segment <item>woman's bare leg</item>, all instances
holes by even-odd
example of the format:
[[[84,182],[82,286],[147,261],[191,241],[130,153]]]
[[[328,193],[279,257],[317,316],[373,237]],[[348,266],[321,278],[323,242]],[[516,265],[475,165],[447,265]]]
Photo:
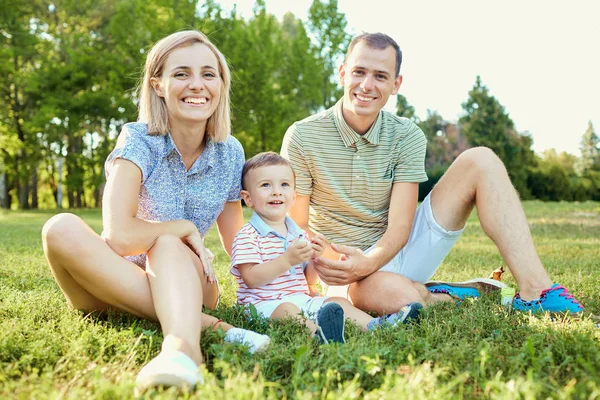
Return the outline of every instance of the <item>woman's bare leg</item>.
[[[43,248],[51,270],[70,306],[76,309],[91,311],[106,309],[109,305],[150,320],[158,320],[155,312],[147,276],[144,270],[133,263],[116,254],[101,237],[97,234],[78,217],[71,214],[60,214],[51,218],[44,226],[42,233]]]
[[[42,234],[44,249],[51,270],[70,305],[74,308],[89,311],[102,310],[112,306],[150,320],[159,320],[156,309],[168,309],[172,298],[158,298],[153,300],[149,277],[143,269],[116,254],[102,239],[77,216],[70,214],[61,214],[52,218],[45,224]],[[198,328],[187,330],[179,337],[180,333],[174,334],[171,329],[182,331],[190,324],[183,321],[180,329],[176,327],[182,317],[178,314],[160,323],[163,329],[166,345],[175,347],[190,343],[192,348],[186,351],[196,362],[200,362],[199,334],[201,311],[201,280],[189,261],[188,249],[180,240],[178,245],[174,240],[166,239],[170,246],[160,246],[150,258],[155,259],[153,266],[154,277],[161,277],[166,269],[174,279],[164,279],[170,285],[177,285],[176,294],[176,301],[185,302],[185,314],[196,316],[189,322],[198,324]],[[175,264],[172,246],[179,249],[179,256],[186,268],[194,271],[193,276],[187,271],[175,274],[170,266]],[[197,287],[193,285],[198,285],[199,290],[182,297],[184,287]],[[156,289],[158,293],[169,293],[168,289],[160,288],[160,282]],[[166,258],[170,263],[162,268],[159,261]],[[166,257],[161,253],[165,247],[169,247]],[[160,303],[160,307],[155,307],[156,300]],[[191,286],[185,286],[191,282]]]
[[[202,362],[202,356],[199,345],[201,329],[202,285],[197,272],[189,257],[187,246],[176,235],[161,235],[156,240],[153,246],[147,254],[147,274],[153,300],[154,307],[162,328],[164,339],[162,346],[162,350],[177,350],[186,353],[198,364]]]

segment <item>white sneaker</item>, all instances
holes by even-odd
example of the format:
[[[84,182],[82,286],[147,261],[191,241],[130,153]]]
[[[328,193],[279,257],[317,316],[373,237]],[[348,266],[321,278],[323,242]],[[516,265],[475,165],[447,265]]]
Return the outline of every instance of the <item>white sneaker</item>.
[[[136,379],[136,390],[141,392],[151,387],[168,386],[191,389],[196,385],[202,383],[203,379],[201,375],[198,371],[198,367],[190,357],[179,351],[162,351],[141,369]]]
[[[269,346],[270,342],[269,336],[261,334],[248,330],[240,328],[230,328],[225,334],[225,342],[243,344],[249,346],[249,351],[253,354],[258,351],[265,349]]]

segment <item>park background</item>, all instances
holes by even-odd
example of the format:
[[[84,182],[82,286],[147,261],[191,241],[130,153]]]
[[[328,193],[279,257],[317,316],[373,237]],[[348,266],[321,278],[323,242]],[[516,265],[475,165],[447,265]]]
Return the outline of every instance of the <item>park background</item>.
[[[205,32],[227,57],[232,71],[232,133],[241,141],[248,157],[265,150],[279,150],[283,134],[291,123],[334,104],[341,94],[336,71],[355,29],[351,28],[337,1],[291,2],[306,5],[303,21],[290,12],[281,15],[283,1],[271,3],[279,10],[280,17],[271,14],[265,1],[240,0],[242,13],[233,2],[165,0],[138,1],[132,0],[70,1],[6,0],[1,16],[0,45],[0,207],[18,209],[100,207],[105,178],[102,165],[124,123],[136,120],[136,86],[147,50],[160,38],[179,29],[197,28]],[[472,75],[470,87],[465,85],[458,115],[444,116],[434,108],[417,114],[411,100],[399,92],[392,112],[416,121],[428,137],[426,168],[431,180],[421,185],[422,199],[460,152],[472,146],[488,146],[502,158],[522,199],[581,201],[600,199],[600,159],[599,140],[591,120],[598,117],[591,110],[588,123],[561,113],[562,108],[590,110],[588,103],[598,104],[598,97],[556,98],[555,105],[540,115],[538,104],[531,104],[531,113],[562,128],[559,132],[536,132],[536,136],[556,135],[581,138],[578,154],[552,149],[533,151],[533,137],[528,131],[519,132],[509,112],[492,92],[502,92],[502,87],[489,88],[481,76]],[[477,54],[480,58],[491,57],[485,41],[496,25],[482,32],[482,23],[475,24],[457,54]],[[527,36],[534,57],[545,59],[548,70],[564,65],[558,61],[573,54],[569,48],[580,43],[558,43],[550,52],[545,43],[538,57],[535,40]],[[548,97],[561,92],[553,87],[575,85],[584,93],[594,90],[597,74],[588,79],[589,89],[574,77],[547,82]],[[573,13],[583,18],[581,31],[586,33],[585,6],[564,10],[566,24],[555,26],[556,37],[574,30]],[[432,104],[444,96],[445,88],[456,84],[450,74],[443,83],[436,78],[433,88],[425,83],[418,91],[430,94]],[[399,21],[406,21],[402,6],[375,0],[379,15],[397,11]],[[518,79],[523,70],[529,74],[527,57],[510,63],[522,67],[506,70],[507,81]],[[510,48],[498,46],[497,40],[489,40],[488,46],[499,60],[515,58]],[[435,70],[451,70],[450,65],[471,63],[467,56],[450,59],[444,53]],[[405,59],[409,73],[404,86],[411,92],[411,60],[430,49],[413,49]],[[548,12],[539,2],[542,17],[532,23],[532,38]],[[494,17],[474,6],[473,21]],[[584,75],[588,60],[572,59]],[[447,26],[432,35],[443,38],[444,32],[453,29],[450,17]],[[514,16],[522,14],[524,7],[514,7]],[[421,67],[431,72],[431,60]],[[532,88],[523,85],[523,98]],[[563,8],[549,6],[554,15]],[[426,15],[413,15],[417,19],[428,20]]]
[[[336,70],[353,32],[341,7],[347,1],[313,0],[302,16],[268,12],[272,1],[239,0],[253,5],[250,12],[233,9],[231,1],[143,0],[4,0],[0,9],[0,221],[0,398],[132,398],[136,372],[159,351],[162,338],[159,325],[117,312],[87,314],[69,309],[46,264],[39,237],[43,223],[62,208],[81,216],[97,233],[102,230],[101,199],[104,182],[103,163],[124,123],[136,120],[136,86],[146,53],[155,41],[176,30],[194,28],[204,31],[226,56],[233,72],[232,104],[233,134],[243,143],[247,157],[264,150],[279,150],[284,131],[293,122],[332,105],[340,96]],[[444,115],[435,109],[427,110],[401,95],[391,100],[391,111],[416,121],[428,137],[427,171],[431,179],[420,188],[422,197],[459,153],[469,147],[483,145],[492,148],[503,159],[521,197],[537,249],[552,277],[569,288],[587,308],[582,317],[521,314],[500,306],[498,296],[484,296],[480,301],[437,305],[426,310],[419,325],[382,330],[366,336],[349,324],[346,345],[317,346],[297,324],[286,320],[275,324],[247,316],[235,305],[235,283],[228,271],[228,259],[213,228],[206,236],[206,244],[215,254],[215,266],[222,291],[221,305],[211,314],[237,325],[271,335],[272,345],[266,352],[252,356],[243,347],[223,345],[221,332],[206,332],[201,338],[206,364],[205,383],[189,396],[206,399],[314,398],[327,399],[569,398],[600,399],[600,331],[597,316],[600,312],[599,273],[600,224],[598,139],[592,122],[575,123],[565,135],[576,136],[581,148],[576,154],[555,150],[533,152],[533,135],[519,129],[502,103],[501,88],[487,86],[486,75],[473,74],[465,88],[459,115]],[[462,237],[434,278],[455,281],[486,275],[504,263],[491,241],[481,230],[474,212]],[[548,118],[570,118],[560,113],[568,103],[584,99],[559,98],[556,109],[547,109]],[[480,37],[477,48],[467,46],[464,51],[479,52],[486,36],[480,22],[470,35]],[[415,15],[433,35],[444,35],[424,15]],[[174,398],[172,391],[148,393],[147,398]],[[502,278],[509,286],[517,286],[508,272]],[[443,83],[430,83],[440,93],[447,87]]]

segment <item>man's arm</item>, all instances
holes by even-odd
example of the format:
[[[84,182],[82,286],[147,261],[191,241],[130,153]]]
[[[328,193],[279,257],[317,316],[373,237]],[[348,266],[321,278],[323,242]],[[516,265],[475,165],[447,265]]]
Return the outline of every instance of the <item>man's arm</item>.
[[[309,210],[310,196],[305,196],[297,195],[296,200],[288,213],[291,218],[295,221],[298,226],[308,234],[311,239],[315,237],[318,234],[309,229]],[[329,244],[323,239],[323,246],[324,250],[322,257],[336,260],[339,258],[339,254],[333,250]]]
[[[331,243],[332,250],[340,254],[339,260],[330,260],[324,257],[316,258],[315,266],[319,275],[323,281],[329,285],[344,285],[355,282],[375,272],[390,261],[407,243],[413,223],[418,197],[418,183],[406,182],[393,183],[388,214],[388,225],[385,233],[370,252],[366,256],[361,250],[348,246]]]

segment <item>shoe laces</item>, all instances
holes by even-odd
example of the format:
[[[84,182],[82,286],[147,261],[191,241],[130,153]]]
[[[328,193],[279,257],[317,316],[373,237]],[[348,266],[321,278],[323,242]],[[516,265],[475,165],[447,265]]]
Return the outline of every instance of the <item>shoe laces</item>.
[[[433,293],[441,293],[450,295],[450,290],[449,290],[445,288],[441,288],[431,287],[433,288],[429,288],[429,292],[430,291]]]
[[[573,295],[569,293],[568,289],[561,285],[557,285],[553,287],[545,290],[541,292],[540,298],[546,296],[547,293],[551,291],[555,291],[562,290],[559,294],[560,297],[565,297],[566,300],[570,300],[573,304],[579,305],[579,309],[584,307],[575,299]]]

